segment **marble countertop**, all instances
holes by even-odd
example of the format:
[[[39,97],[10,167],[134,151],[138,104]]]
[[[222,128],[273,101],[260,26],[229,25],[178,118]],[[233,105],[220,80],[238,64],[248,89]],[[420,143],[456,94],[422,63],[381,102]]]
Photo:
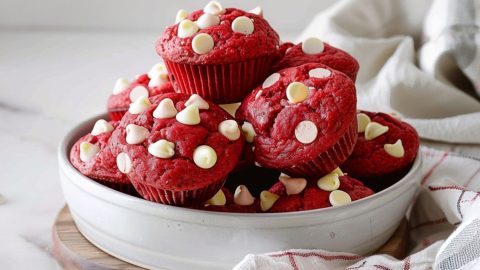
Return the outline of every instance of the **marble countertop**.
[[[54,269],[58,267],[51,255],[51,228],[56,215],[63,205],[64,201],[57,170],[56,148],[63,135],[76,124],[84,119],[104,111],[105,103],[115,81],[119,77],[133,78],[137,74],[147,71],[159,59],[154,50],[153,45],[158,33],[84,32],[54,32],[0,31],[0,169],[0,193],[5,201],[0,207],[0,269]]]
[[[51,255],[51,228],[56,215],[64,204],[63,196],[57,171],[56,148],[62,137],[77,123],[84,119],[104,111],[106,101],[116,79],[120,77],[132,78],[137,74],[145,72],[159,60],[152,46],[159,33],[88,32],[44,31],[12,31],[0,30],[0,193],[5,201],[0,207],[0,269],[55,269],[59,267]],[[478,148],[455,146],[446,147],[475,156],[479,154]],[[288,40],[292,35],[283,35],[284,40]]]

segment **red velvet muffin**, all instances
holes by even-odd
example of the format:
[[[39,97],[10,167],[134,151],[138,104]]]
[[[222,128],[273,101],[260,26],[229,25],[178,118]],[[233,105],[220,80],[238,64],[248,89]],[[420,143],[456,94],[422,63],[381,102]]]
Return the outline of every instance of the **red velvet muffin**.
[[[255,160],[262,166],[277,169],[292,176],[315,178],[330,172],[344,162],[352,151],[357,137],[356,110],[356,98],[355,87],[351,79],[344,74],[321,64],[311,64],[285,69],[271,75],[244,100],[237,113],[238,118],[244,121],[242,127],[247,139],[253,140]]]
[[[132,103],[128,111],[122,119],[118,127],[113,133],[109,142],[114,156],[123,155],[124,159],[131,161],[131,169],[127,173],[130,180],[141,196],[147,200],[174,205],[192,205],[198,203],[202,203],[211,197],[222,187],[229,172],[233,170],[238,161],[243,145],[243,137],[237,123],[221,108],[197,95],[190,96],[177,93],[169,93],[155,96],[150,99],[145,98]]]
[[[268,191],[264,190],[258,196],[254,196],[245,185],[238,186],[233,194],[225,187],[203,205],[200,209],[211,211],[246,213],[259,213],[268,212],[272,213],[302,211],[345,205],[357,200],[367,197],[375,193],[361,182],[351,177],[346,175],[340,169],[335,170],[315,181],[308,181],[304,178],[291,178],[285,175],[281,175],[278,182],[273,185]]]
[[[228,188],[223,187],[215,196],[210,199],[203,205],[198,209],[209,211],[221,212],[242,213],[255,213],[260,212],[260,201],[253,197],[249,200],[242,204],[238,199],[238,195],[234,195]],[[237,197],[237,199],[234,198]]]
[[[112,132],[118,124],[118,122],[108,122],[102,119],[97,121],[92,131],[78,140],[71,149],[70,156],[70,160],[72,164],[79,172],[88,177],[116,190],[131,194],[135,193],[132,185],[126,176],[117,168],[116,159],[111,153],[108,141],[111,136]]]
[[[273,213],[278,212],[285,212],[302,211],[344,205],[349,203],[374,194],[374,192],[363,184],[363,183],[338,171],[337,170],[319,179],[317,183],[308,182],[304,179],[300,178],[290,178],[286,177],[280,178],[281,181],[275,184],[269,191],[277,195],[278,199],[274,203],[269,211]]]
[[[285,43],[281,43],[278,50],[278,54],[280,58],[282,58],[285,56],[287,50],[296,45],[290,42],[283,42]],[[280,60],[282,59],[278,59]]]
[[[392,184],[407,172],[416,157],[419,147],[419,138],[415,129],[407,123],[403,122],[388,114],[363,111],[357,114],[358,122],[358,140],[352,154],[345,163],[341,166],[343,170],[347,172],[351,175],[367,183],[377,190],[383,188]]]
[[[130,104],[135,101],[138,97],[143,96],[149,97],[170,92],[174,92],[174,88],[169,80],[166,68],[163,63],[159,63],[152,68],[149,73],[138,76],[136,80],[130,83],[125,79],[121,78],[117,80],[112,94],[109,98],[107,104],[107,110],[112,121],[119,121],[128,109]]]
[[[164,59],[171,77],[180,92],[189,94],[196,93],[217,103],[231,103],[241,101],[253,87],[265,79],[269,72],[271,64],[278,56],[277,48],[279,44],[279,36],[262,16],[252,13],[233,8],[223,9],[218,2],[212,1],[202,10],[196,11],[183,18],[179,18],[179,22],[167,28],[157,44],[157,52]]]
[[[285,68],[297,66],[307,63],[321,63],[333,69],[343,72],[354,81],[355,81],[359,69],[359,65],[355,58],[346,52],[321,41],[316,38],[309,38],[302,42],[294,46],[290,43],[282,44],[280,53],[284,56],[277,62],[273,65],[273,71],[277,71]]]

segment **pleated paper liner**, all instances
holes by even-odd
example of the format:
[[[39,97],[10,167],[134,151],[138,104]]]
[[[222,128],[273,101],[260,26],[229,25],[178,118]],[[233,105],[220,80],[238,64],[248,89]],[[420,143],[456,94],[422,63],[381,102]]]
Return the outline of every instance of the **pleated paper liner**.
[[[135,181],[132,182],[135,188],[140,195],[145,199],[151,201],[169,205],[184,206],[193,205],[205,202],[216,194],[221,188],[224,185],[225,179],[221,179],[210,184],[200,189],[179,191],[169,190],[162,189],[148,184]]]
[[[139,197],[139,195],[137,191],[135,190],[134,186],[130,183],[123,183],[110,181],[98,180],[94,180],[105,186],[123,193],[137,197]]]
[[[325,175],[331,172],[345,161],[349,157],[353,150],[358,136],[357,129],[357,122],[356,119],[350,125],[346,133],[342,136],[339,139],[335,144],[325,151],[323,152],[314,159],[298,164],[292,167],[282,169],[283,172],[291,176],[296,176],[310,178],[317,178]]]
[[[271,64],[276,56],[270,55],[230,64],[202,65],[177,63],[170,61],[164,60],[172,80],[177,91],[188,94],[197,94],[216,103],[230,103],[239,102],[269,75]]]

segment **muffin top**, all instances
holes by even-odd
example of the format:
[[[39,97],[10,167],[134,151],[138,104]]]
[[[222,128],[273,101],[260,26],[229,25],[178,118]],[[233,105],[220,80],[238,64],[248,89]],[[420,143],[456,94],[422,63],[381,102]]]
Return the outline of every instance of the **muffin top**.
[[[198,64],[221,64],[241,61],[277,53],[277,47],[279,43],[279,36],[262,16],[232,8],[223,9],[218,2],[212,1],[202,10],[198,10],[185,17],[178,18],[180,21],[173,25],[166,28],[156,47],[157,52],[166,60],[179,63]]]
[[[122,119],[117,129],[113,132],[110,143],[114,156],[122,155],[131,165],[126,172],[131,182],[141,182],[157,188],[177,191],[194,190],[201,188],[220,180],[224,179],[237,163],[243,146],[243,137],[236,122],[224,111],[218,106],[195,95],[190,96],[176,93],[169,93],[155,96],[150,99],[138,100],[130,106],[129,110]]]
[[[270,210],[270,212],[284,212],[303,211],[330,207],[344,205],[357,200],[373,195],[374,191],[367,187],[361,182],[347,175],[344,175],[339,169],[322,178],[316,183],[307,183],[305,179],[299,178],[295,178],[281,177],[279,182],[272,186],[269,191],[279,196]],[[332,185],[324,185],[327,181]],[[335,187],[331,184],[335,182]],[[331,178],[335,178],[333,182]],[[304,180],[303,185],[301,180]]]
[[[260,200],[257,198],[251,197],[248,203],[238,204],[238,196],[237,191],[234,195],[227,187],[222,187],[221,191],[218,191],[216,195],[209,200],[203,205],[202,204],[198,209],[209,211],[220,212],[243,213],[254,213],[261,212],[260,204]],[[243,197],[241,201],[244,201]]]
[[[344,74],[321,64],[306,64],[301,66],[285,69],[271,75],[245,99],[237,112],[237,117],[246,122],[241,126],[248,135],[246,139],[254,143],[254,152],[257,162],[266,167],[283,168],[313,159],[336,143],[339,137],[346,133],[351,125],[355,121],[356,107],[356,96],[355,87],[351,79]]]
[[[277,71],[285,68],[297,66],[307,63],[320,63],[344,73],[354,81],[359,69],[359,65],[355,58],[346,52],[321,41],[317,38],[309,38],[296,45],[289,43],[282,44],[281,49],[279,53],[283,55],[278,62],[274,64],[273,70]]]
[[[117,80],[112,93],[107,102],[107,107],[109,111],[123,110],[128,109],[129,104],[133,102],[141,96],[149,97],[165,93],[174,92],[174,88],[169,80],[168,74],[165,65],[162,63],[158,63],[146,74],[139,75],[134,81],[130,83],[126,79],[120,78]]]
[[[111,153],[108,141],[112,134],[112,131],[118,126],[118,122],[108,122],[100,118],[95,124],[92,131],[79,139],[71,149],[70,156],[70,160],[73,166],[84,175],[93,179],[112,182],[125,183],[131,183],[128,179],[117,167],[115,158]]]
[[[373,177],[391,174],[408,167],[414,160],[418,151],[419,145],[419,138],[415,129],[408,124],[388,114],[362,111],[357,114],[359,136],[353,152],[341,168],[350,174],[361,179],[364,177]]]
[[[225,187],[209,200],[200,209],[212,211],[254,213],[269,212],[273,213],[311,210],[334,206],[341,206],[374,194],[374,191],[367,187],[360,181],[345,174],[337,167],[335,170],[315,181],[308,181],[304,178],[292,178],[284,174],[278,177],[279,181],[272,185],[268,190],[264,190],[258,194],[251,192],[246,185],[239,185],[233,193]]]

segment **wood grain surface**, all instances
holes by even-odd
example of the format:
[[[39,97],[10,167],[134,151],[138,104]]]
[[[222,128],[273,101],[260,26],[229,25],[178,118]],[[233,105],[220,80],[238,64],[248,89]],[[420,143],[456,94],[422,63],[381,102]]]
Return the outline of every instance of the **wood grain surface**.
[[[78,230],[75,224],[67,206],[65,206],[59,213],[52,230],[53,246],[53,254],[63,268],[67,270],[139,270],[143,268],[127,263],[108,254],[99,249],[88,241]],[[403,259],[406,255],[408,244],[409,232],[407,220],[404,219],[394,234],[385,245],[382,246],[375,254],[387,254],[399,259]]]

